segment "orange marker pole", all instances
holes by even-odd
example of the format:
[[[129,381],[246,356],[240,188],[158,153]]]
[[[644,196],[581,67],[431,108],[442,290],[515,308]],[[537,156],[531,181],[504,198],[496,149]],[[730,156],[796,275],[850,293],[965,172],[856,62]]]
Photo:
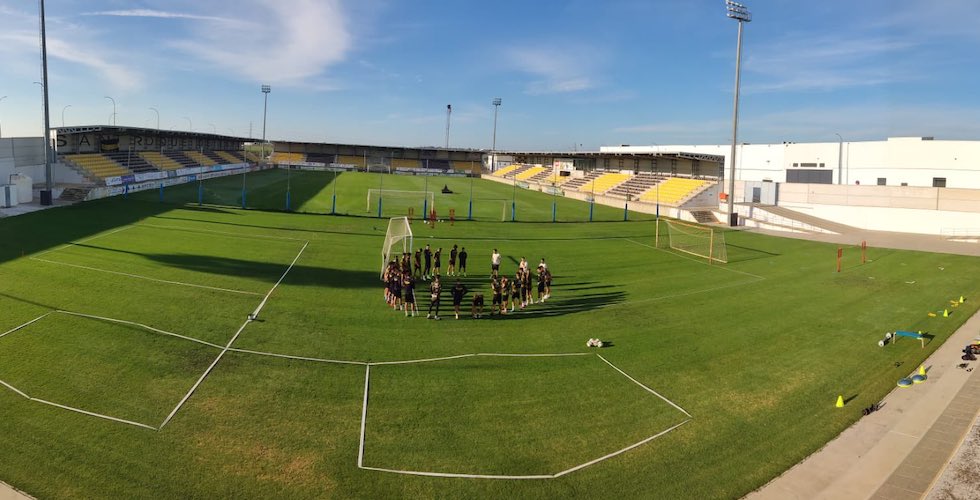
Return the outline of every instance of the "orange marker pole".
[[[841,263],[843,250],[840,246],[837,251],[837,273],[841,272]]]
[[[867,245],[866,241],[862,241],[862,264],[866,264],[866,251]]]

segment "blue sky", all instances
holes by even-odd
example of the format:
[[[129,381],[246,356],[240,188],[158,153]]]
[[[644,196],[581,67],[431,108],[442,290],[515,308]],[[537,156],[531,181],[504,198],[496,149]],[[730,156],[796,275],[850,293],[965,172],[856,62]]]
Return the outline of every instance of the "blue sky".
[[[496,141],[499,149],[597,149],[600,145],[725,143],[729,141],[737,23],[726,18],[723,0],[488,1],[328,0],[47,0],[52,125],[104,124],[113,117],[109,95],[116,101],[118,125],[156,128],[155,106],[160,112],[160,128],[241,135],[262,135],[262,84],[270,84],[268,138],[413,146],[444,145],[446,104],[453,104],[451,146],[490,148],[494,97],[502,97]],[[980,64],[980,3],[973,0],[840,0],[748,0],[754,20],[745,26],[740,139],[746,142],[816,141],[871,140],[900,135],[926,135],[949,139],[980,139]],[[0,97],[0,121],[3,137],[41,135],[37,1],[0,0]]]

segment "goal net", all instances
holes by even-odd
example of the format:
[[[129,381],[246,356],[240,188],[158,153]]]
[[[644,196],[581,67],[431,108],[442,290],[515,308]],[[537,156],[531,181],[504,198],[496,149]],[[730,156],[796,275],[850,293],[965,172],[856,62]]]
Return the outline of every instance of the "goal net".
[[[667,242],[671,249],[704,258],[711,262],[727,263],[728,261],[724,232],[712,228],[674,220],[664,219],[667,231]],[[660,225],[658,223],[658,238],[662,239],[662,235],[659,229]]]
[[[434,197],[434,192],[430,191],[419,191],[376,189],[373,188],[368,190],[367,195],[366,208],[365,212],[370,212],[378,209],[379,199],[381,200],[384,212],[396,214],[405,214],[410,206],[413,208],[415,213],[422,214],[425,208],[430,211],[435,208]]]
[[[407,217],[395,217],[390,219],[387,230],[382,251],[381,276],[383,277],[386,268],[389,262],[393,259],[399,258],[403,253],[410,252],[413,247],[413,234]]]

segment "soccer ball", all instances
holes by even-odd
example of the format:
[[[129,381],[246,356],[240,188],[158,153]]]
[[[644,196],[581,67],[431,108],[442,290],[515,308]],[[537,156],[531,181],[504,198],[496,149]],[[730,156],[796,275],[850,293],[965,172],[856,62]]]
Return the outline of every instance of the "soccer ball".
[[[248,316],[248,320],[250,321],[254,321],[256,317],[254,313],[249,313]]]

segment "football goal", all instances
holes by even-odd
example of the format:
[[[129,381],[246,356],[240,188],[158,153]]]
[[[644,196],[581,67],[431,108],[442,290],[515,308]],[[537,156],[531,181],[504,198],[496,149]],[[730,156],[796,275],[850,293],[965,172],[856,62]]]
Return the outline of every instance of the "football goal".
[[[666,242],[671,249],[706,259],[710,262],[728,263],[728,258],[724,232],[712,228],[685,222],[667,219],[662,219],[663,224],[666,228],[666,235],[661,230],[662,225],[658,220],[657,229],[657,247],[666,236]]]
[[[389,262],[393,259],[400,258],[401,254],[412,251],[413,245],[413,234],[407,217],[394,217],[389,220],[389,222],[382,250],[382,261],[380,273],[382,277]]]
[[[387,189],[377,189],[373,188],[368,190],[367,195],[366,208],[365,212],[370,212],[378,209],[378,203],[381,198],[383,206],[388,205],[391,207],[414,207],[420,215],[424,209],[431,210],[435,208],[434,197],[434,192],[430,191],[391,190]],[[396,213],[405,213],[405,210],[397,210]]]

